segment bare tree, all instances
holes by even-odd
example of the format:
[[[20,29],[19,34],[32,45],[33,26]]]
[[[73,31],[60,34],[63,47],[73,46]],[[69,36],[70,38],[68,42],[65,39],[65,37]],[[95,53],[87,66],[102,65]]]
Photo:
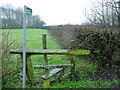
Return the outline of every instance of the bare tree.
[[[114,0],[98,0],[100,1],[96,0],[96,2],[92,3],[91,12],[91,14],[87,14],[87,10],[85,8],[85,14],[86,18],[90,21],[90,23],[94,25],[106,26],[110,27],[108,26],[119,26],[120,22],[120,9],[119,11],[120,7],[119,9],[120,5],[120,1],[118,2]]]

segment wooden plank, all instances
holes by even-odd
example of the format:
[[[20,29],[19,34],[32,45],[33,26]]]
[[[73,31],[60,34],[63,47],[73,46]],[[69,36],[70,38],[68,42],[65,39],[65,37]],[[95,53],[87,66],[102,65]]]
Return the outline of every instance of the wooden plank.
[[[34,69],[45,69],[48,68],[46,69],[53,68],[64,68],[72,66],[71,64],[61,64],[57,65],[34,65]]]
[[[44,79],[48,79],[52,77],[58,73],[62,70],[64,69],[62,68],[58,68],[54,69],[47,74],[43,75],[42,78]]]
[[[63,55],[67,54],[80,55],[89,55],[90,53],[90,51],[88,50],[79,49],[77,50],[71,50],[71,51],[67,49],[46,49],[42,50],[44,49],[38,49],[40,50],[36,49],[38,50],[33,49],[29,49],[25,51],[27,52],[25,53],[32,54],[56,54]],[[11,49],[10,52],[12,54],[22,54],[22,52],[23,54],[22,49]]]

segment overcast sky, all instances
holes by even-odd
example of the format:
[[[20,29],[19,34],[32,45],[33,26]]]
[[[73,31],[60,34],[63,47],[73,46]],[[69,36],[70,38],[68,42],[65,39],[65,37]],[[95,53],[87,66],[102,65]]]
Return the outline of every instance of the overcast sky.
[[[41,16],[40,17],[46,22],[46,25],[50,25],[67,24],[81,24],[86,19],[83,12],[85,8],[90,8],[91,4],[94,0],[0,0],[0,6],[2,6],[4,4],[9,3],[16,7],[21,7],[22,9],[24,5],[28,6],[28,7],[32,8],[33,12],[33,14],[37,14]]]

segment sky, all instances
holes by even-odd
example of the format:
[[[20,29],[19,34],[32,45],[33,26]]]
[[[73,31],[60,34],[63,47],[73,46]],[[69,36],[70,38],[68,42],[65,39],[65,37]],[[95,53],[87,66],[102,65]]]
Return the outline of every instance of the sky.
[[[11,4],[15,7],[19,7],[23,8],[24,6],[25,5],[32,9],[33,10],[33,14],[35,14],[39,15],[42,20],[45,21],[46,25],[55,25],[72,24],[79,24],[83,23],[86,19],[86,18],[84,14],[85,7],[86,8],[90,9],[89,8],[91,7],[91,3],[95,0],[0,0],[0,6],[3,6],[1,5],[9,3]]]

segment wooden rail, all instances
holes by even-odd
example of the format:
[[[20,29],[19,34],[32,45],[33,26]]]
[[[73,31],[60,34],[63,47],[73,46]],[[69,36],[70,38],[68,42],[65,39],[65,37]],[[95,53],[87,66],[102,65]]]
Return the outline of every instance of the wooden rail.
[[[72,66],[71,64],[61,64],[57,65],[34,65],[34,69],[43,69],[56,68],[64,68]]]
[[[78,49],[80,50],[75,50],[61,49],[38,49],[40,50],[36,49],[38,50],[34,49],[28,49],[27,48],[26,53],[31,55],[34,54],[55,54],[64,55],[68,54],[79,55],[89,55],[90,53],[90,51],[88,50]],[[23,53],[22,49],[11,49],[10,52],[12,54],[22,54]]]

